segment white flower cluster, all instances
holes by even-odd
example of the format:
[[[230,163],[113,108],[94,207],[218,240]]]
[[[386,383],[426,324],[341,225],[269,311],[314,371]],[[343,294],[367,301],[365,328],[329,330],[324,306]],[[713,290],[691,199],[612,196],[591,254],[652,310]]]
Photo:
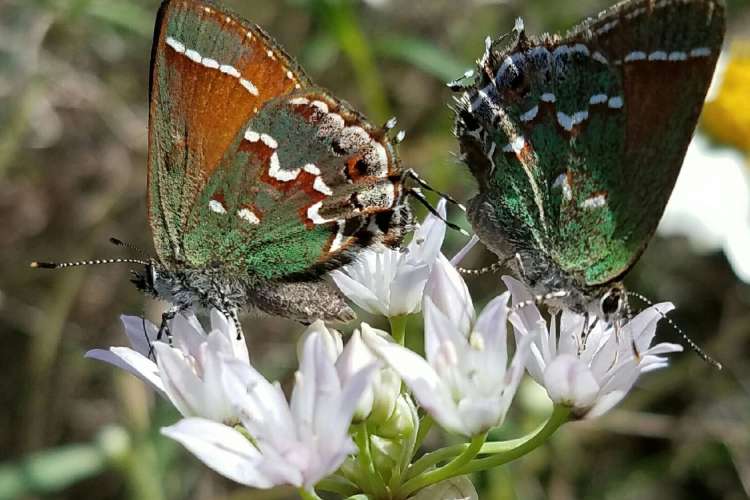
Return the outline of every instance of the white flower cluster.
[[[652,346],[657,323],[673,306],[667,303],[650,307],[617,329],[598,321],[587,325],[585,317],[566,311],[546,322],[522,283],[505,276],[508,291],[492,300],[477,314],[466,283],[451,263],[440,253],[446,227],[439,217],[429,216],[405,250],[367,250],[361,259],[333,276],[342,291],[363,309],[392,318],[422,311],[424,318],[424,356],[405,347],[383,332],[362,323],[344,347],[340,334],[318,321],[309,326],[298,343],[299,368],[289,402],[278,383],[269,381],[252,366],[244,339],[237,339],[233,323],[212,310],[210,330],[207,334],[194,316],[177,316],[170,325],[171,343],[153,341],[157,328],[140,318],[122,317],[131,346],[89,351],[88,356],[120,366],[143,379],[177,408],[184,418],[161,432],[182,444],[215,471],[241,484],[265,489],[282,484],[297,486],[304,498],[317,498],[313,489],[328,479],[330,491],[354,494],[365,491],[376,499],[397,492],[422,498],[459,498],[450,493],[432,495],[437,491],[463,491],[461,498],[476,498],[469,481],[463,478],[489,429],[502,425],[525,372],[546,389],[551,400],[578,419],[601,415],[622,400],[642,373],[667,365],[664,354],[681,350],[680,345],[661,343]],[[440,470],[410,465],[419,444],[417,404],[444,430],[471,438],[470,455],[460,456]],[[444,218],[445,208],[442,202],[438,208]]]

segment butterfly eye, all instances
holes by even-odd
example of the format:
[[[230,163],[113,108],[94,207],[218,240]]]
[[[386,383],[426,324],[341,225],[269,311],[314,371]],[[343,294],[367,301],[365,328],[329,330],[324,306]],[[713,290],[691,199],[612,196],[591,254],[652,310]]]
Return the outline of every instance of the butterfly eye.
[[[605,317],[608,317],[619,312],[621,309],[623,304],[622,297],[623,299],[621,288],[611,288],[601,300],[600,306],[601,310]]]

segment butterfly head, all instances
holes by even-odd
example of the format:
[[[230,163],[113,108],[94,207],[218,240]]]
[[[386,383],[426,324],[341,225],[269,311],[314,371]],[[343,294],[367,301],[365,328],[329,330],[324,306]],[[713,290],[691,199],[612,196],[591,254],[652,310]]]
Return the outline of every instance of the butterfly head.
[[[608,322],[620,318],[628,312],[627,293],[621,283],[616,283],[608,286],[598,300],[596,315]]]
[[[144,268],[142,272],[132,271],[132,276],[130,280],[136,287],[139,290],[147,295],[157,298],[159,294],[157,290],[157,285],[162,267],[160,264],[153,259],[150,259],[144,263]]]

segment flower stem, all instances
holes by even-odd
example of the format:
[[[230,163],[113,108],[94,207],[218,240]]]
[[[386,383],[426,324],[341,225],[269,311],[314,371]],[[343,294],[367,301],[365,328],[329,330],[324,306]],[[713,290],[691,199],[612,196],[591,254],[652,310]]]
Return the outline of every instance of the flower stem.
[[[354,435],[355,442],[359,450],[358,457],[360,464],[361,474],[367,490],[378,498],[388,498],[384,481],[378,472],[375,468],[370,450],[370,446],[369,433],[365,422],[356,426],[357,429]]]
[[[447,464],[437,469],[426,472],[404,483],[399,492],[399,498],[406,498],[412,493],[430,485],[458,475],[464,474],[461,470],[474,459],[481,449],[488,435],[484,433],[473,437],[467,448],[460,454]]]
[[[394,340],[399,344],[403,346],[405,342],[406,327],[408,320],[408,315],[400,315],[392,317],[389,318],[391,329],[391,335]]]
[[[518,442],[518,446],[508,449],[499,450],[491,456],[484,458],[473,460],[461,467],[457,474],[463,475],[483,470],[494,468],[516,459],[532,451],[548,440],[551,435],[564,423],[568,421],[571,413],[571,408],[566,406],[556,405],[554,408],[553,413],[544,425],[536,432],[526,437],[514,441]]]
[[[330,476],[318,482],[317,487],[320,490],[336,493],[347,498],[358,493],[358,488],[351,482],[341,477],[335,476]]]
[[[300,488],[299,491],[300,496],[302,500],[322,500],[313,489],[308,490],[304,488]]]
[[[432,418],[429,414],[425,414],[420,421],[418,432],[414,447],[415,454],[421,446],[429,431],[431,429],[434,422]]]
[[[531,451],[538,446],[545,440],[561,425],[566,421],[571,409],[561,406],[556,408],[548,420],[528,435],[523,437],[506,441],[485,443],[476,455],[494,455],[488,458],[475,460],[466,466],[474,464],[485,464],[492,460],[499,460],[498,456],[506,457],[504,463]],[[463,444],[446,447],[424,455],[411,465],[405,477],[409,479],[417,476],[434,465],[438,463],[461,454],[467,450],[470,444]],[[482,470],[490,467],[483,467],[475,470]]]

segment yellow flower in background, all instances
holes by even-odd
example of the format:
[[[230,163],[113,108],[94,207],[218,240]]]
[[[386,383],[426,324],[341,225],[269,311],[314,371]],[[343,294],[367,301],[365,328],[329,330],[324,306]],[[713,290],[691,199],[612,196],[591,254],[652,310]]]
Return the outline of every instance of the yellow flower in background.
[[[703,110],[702,123],[703,129],[714,139],[722,143],[739,149],[747,155],[750,154],[750,39],[734,42],[729,52],[729,59],[722,75],[717,75],[721,79],[715,97],[706,103]]]

